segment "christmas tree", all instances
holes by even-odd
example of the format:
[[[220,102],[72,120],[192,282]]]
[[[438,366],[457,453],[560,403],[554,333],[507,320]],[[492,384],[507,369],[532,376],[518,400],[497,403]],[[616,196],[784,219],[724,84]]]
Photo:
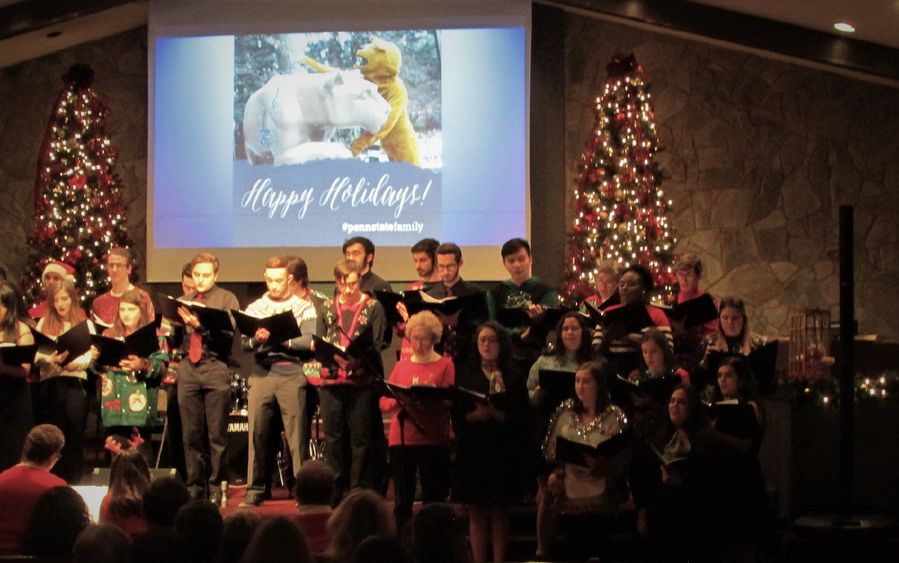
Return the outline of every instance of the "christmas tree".
[[[602,94],[596,101],[594,127],[582,154],[573,202],[573,227],[569,237],[569,249],[564,291],[566,298],[576,301],[594,292],[597,269],[602,263],[610,263],[620,269],[636,263],[647,266],[653,274],[657,288],[664,297],[670,297],[675,279],[671,269],[675,240],[666,218],[671,203],[660,188],[664,175],[653,156],[660,150],[655,127],[653,108],[643,70],[632,54],[627,56],[617,55],[607,67],[608,73]]]
[[[91,87],[93,72],[87,65],[73,65],[63,77],[65,85],[58,98],[47,127],[39,158],[35,190],[35,210],[32,236],[30,240],[30,267],[23,280],[23,287],[28,303],[33,306],[41,300],[40,276],[47,261],[59,260],[75,267],[77,284],[83,305],[87,304],[107,286],[107,279],[102,260],[111,246],[130,247],[123,203],[121,183],[114,170],[117,153],[105,131],[108,108],[106,103]]]

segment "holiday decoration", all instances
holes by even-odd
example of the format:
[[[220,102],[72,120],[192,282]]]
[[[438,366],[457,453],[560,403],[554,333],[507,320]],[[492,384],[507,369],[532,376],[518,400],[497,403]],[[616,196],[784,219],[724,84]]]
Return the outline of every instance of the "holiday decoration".
[[[46,130],[39,158],[35,189],[35,207],[32,236],[29,241],[31,252],[29,260],[30,268],[23,279],[23,289],[30,307],[42,301],[40,278],[45,265],[56,259],[72,266],[83,306],[106,288],[107,280],[102,261],[111,246],[130,247],[123,203],[121,183],[114,170],[117,153],[105,131],[108,105],[92,88],[93,72],[87,65],[76,65],[71,67],[63,77],[65,85],[58,97]]]
[[[676,240],[666,218],[671,203],[660,188],[664,175],[653,157],[660,149],[655,128],[653,108],[643,69],[632,55],[617,55],[607,67],[608,73],[602,95],[596,99],[594,127],[582,154],[573,201],[573,223],[569,238],[569,248],[563,293],[568,300],[576,301],[595,292],[595,281],[599,266],[605,262],[614,263],[619,269],[634,264],[646,265],[653,274],[655,284],[664,301],[672,299],[675,280],[671,267]]]

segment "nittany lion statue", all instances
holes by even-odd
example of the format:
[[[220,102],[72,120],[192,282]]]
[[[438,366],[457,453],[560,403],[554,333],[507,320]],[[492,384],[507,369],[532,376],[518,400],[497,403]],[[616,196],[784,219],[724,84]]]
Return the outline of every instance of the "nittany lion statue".
[[[276,165],[297,163],[316,158],[350,157],[350,151],[327,143],[335,128],[361,126],[365,131],[376,132],[382,129],[392,109],[372,82],[365,80],[359,71],[333,71],[322,74],[300,72],[272,77],[265,85],[251,95],[246,104],[243,121],[244,142],[247,157],[252,164],[271,162]],[[309,149],[300,146],[308,142],[314,142]]]
[[[366,62],[358,68],[364,78],[376,84],[378,91],[390,105],[390,115],[385,124],[376,132],[363,132],[350,146],[353,155],[357,155],[373,144],[379,141],[383,150],[391,161],[401,161],[420,166],[419,152],[414,129],[408,114],[408,93],[405,85],[398,75],[402,64],[402,57],[399,48],[393,43],[373,36],[371,42],[362,47],[356,54]],[[303,63],[319,72],[326,72],[332,70],[306,56]]]

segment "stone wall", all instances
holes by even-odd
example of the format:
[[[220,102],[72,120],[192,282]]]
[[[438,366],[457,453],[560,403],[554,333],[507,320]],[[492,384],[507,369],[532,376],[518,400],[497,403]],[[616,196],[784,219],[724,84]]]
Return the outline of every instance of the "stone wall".
[[[602,92],[606,65],[616,52],[632,52],[647,70],[663,152],[656,157],[670,177],[662,186],[673,202],[671,219],[680,241],[677,250],[699,252],[707,269],[702,285],[718,296],[736,295],[746,300],[754,330],[772,335],[788,335],[789,311],[796,306],[830,308],[832,320],[838,319],[838,206],[856,205],[856,303],[860,332],[899,337],[899,249],[899,90],[783,62],[579,16],[568,16],[566,35],[566,138],[567,186],[573,186],[580,154],[592,128],[594,99]]]
[[[31,235],[34,206],[34,186],[40,147],[51,111],[63,86],[62,76],[73,63],[89,64],[95,72],[94,89],[109,102],[107,131],[119,153],[115,169],[122,181],[130,235],[138,257],[138,272],[144,272],[146,239],[147,125],[147,28],[140,28],[0,70],[0,210],[0,261],[16,279],[25,270],[28,257],[27,238]]]

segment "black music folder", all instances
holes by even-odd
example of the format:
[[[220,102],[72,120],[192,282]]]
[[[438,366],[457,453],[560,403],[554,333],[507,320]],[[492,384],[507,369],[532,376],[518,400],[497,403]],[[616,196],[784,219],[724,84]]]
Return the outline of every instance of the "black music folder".
[[[586,467],[590,465],[589,460],[601,457],[609,458],[614,456],[628,448],[631,444],[631,433],[628,429],[600,443],[596,447],[586,444],[572,441],[560,436],[556,437],[555,459],[559,462],[569,463]]]
[[[288,310],[265,318],[258,318],[237,310],[231,310],[238,329],[243,335],[252,338],[260,327],[268,330],[270,334],[268,343],[280,343],[301,336],[301,330],[292,311]]]
[[[670,319],[683,322],[684,328],[690,328],[698,326],[718,318],[718,310],[711,295],[707,293],[700,296],[681,303],[670,306],[659,305],[654,303],[653,305],[661,309]]]
[[[119,339],[98,335],[93,335],[93,341],[100,354],[95,364],[105,366],[117,366],[121,360],[133,355],[142,358],[147,358],[161,348],[157,334],[158,326],[156,322],[151,322],[139,328],[123,339]]]
[[[33,363],[36,352],[38,348],[36,344],[26,345],[8,345],[0,344],[0,362],[8,366],[14,366],[22,364],[28,364]]]
[[[36,330],[32,329],[38,351],[45,354],[68,352],[67,362],[70,362],[87,352],[93,343],[92,338],[92,334],[94,330],[91,323],[86,320],[74,326],[58,337],[54,338],[43,334]]]
[[[407,386],[384,381],[384,383],[391,391],[404,398],[424,399],[434,401],[439,401],[452,399],[455,393],[452,387],[440,387],[432,385],[427,385],[419,384]]]
[[[607,332],[624,334],[640,333],[644,328],[654,326],[654,323],[646,309],[646,305],[642,303],[636,303],[630,305],[604,310],[601,323]]]
[[[373,345],[373,335],[371,326],[369,326],[345,347],[341,345],[329,342],[317,336],[313,335],[315,357],[322,363],[326,365],[334,364],[334,357],[335,355],[345,359],[354,358],[362,358]]]
[[[208,307],[202,303],[178,299],[164,294],[159,304],[161,309],[162,316],[180,325],[184,325],[183,321],[177,311],[179,307],[183,307],[198,317],[201,326],[211,332],[233,332],[234,328],[230,314],[224,310]]]
[[[777,387],[776,368],[779,341],[773,340],[753,350],[747,357],[742,354],[715,350],[709,350],[706,361],[708,372],[713,379],[717,377],[719,367],[728,357],[740,357],[746,362],[755,378],[760,393],[764,394],[772,392]]]
[[[755,438],[759,432],[759,424],[753,407],[748,403],[735,400],[727,400],[714,403],[709,406],[709,417],[715,421],[715,430],[740,438]]]
[[[416,292],[417,298],[405,298],[406,306],[410,315],[424,310],[428,310],[448,316],[461,312],[461,316],[468,319],[487,318],[487,308],[485,294],[479,293],[471,295],[436,298],[423,292]]]
[[[632,395],[640,396],[660,401],[667,401],[674,389],[682,383],[681,377],[677,375],[669,375],[648,379],[644,378],[641,382],[633,381],[617,375],[609,380],[610,392],[613,404],[627,406],[633,403]]]
[[[380,302],[385,312],[387,319],[388,325],[394,326],[404,321],[396,308],[400,302],[405,302],[406,296],[404,292],[398,292],[379,290],[374,290],[374,298]]]
[[[574,396],[575,392],[575,372],[556,370],[547,370],[541,369],[538,373],[538,379],[540,387],[544,397],[544,405],[550,409],[554,409],[563,401]]]

